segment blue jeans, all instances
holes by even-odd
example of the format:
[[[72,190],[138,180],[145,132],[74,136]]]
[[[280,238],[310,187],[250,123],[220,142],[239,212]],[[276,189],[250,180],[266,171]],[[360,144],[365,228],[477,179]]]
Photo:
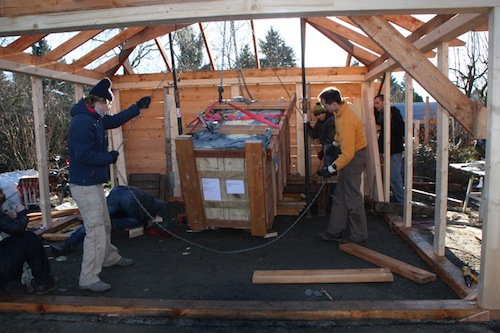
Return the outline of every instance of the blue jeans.
[[[138,205],[136,200],[134,197],[126,187],[121,187],[113,189],[113,195],[109,195],[107,198],[107,205],[111,222],[111,231],[120,230],[118,231],[129,229],[136,228],[144,225],[142,208]],[[83,224],[82,226],[72,233],[72,234],[69,238],[65,240],[65,244],[72,249],[76,248],[84,240],[86,232]]]
[[[393,200],[398,203],[404,203],[404,187],[401,173],[401,169],[403,157],[402,153],[391,154],[390,165],[390,187],[392,191]]]

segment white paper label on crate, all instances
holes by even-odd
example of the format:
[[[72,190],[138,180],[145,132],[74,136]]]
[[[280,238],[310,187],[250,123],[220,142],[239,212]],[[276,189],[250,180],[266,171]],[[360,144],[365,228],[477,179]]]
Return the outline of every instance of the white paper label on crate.
[[[226,193],[229,194],[245,194],[244,180],[226,180]]]
[[[220,180],[217,178],[202,178],[203,195],[205,200],[220,201],[222,200],[220,186]]]

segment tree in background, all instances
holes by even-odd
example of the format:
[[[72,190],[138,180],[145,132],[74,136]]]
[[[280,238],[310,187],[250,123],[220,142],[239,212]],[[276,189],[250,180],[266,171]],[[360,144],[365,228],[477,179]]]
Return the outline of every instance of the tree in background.
[[[195,34],[192,26],[188,26],[188,27],[181,29],[176,32],[174,37],[174,41],[177,45],[178,49],[178,55],[176,58],[176,68],[180,71],[193,70],[199,70],[203,68],[203,62],[204,58],[203,51],[204,46],[203,41],[200,35]]]
[[[261,58],[260,64],[262,68],[273,68],[296,67],[296,59],[295,54],[293,48],[287,46],[284,40],[278,32],[271,27],[268,31],[264,40],[259,39],[259,46],[264,56],[265,57]]]
[[[242,69],[243,68],[256,68],[255,55],[251,52],[249,44],[244,44],[238,56],[238,62]]]
[[[487,33],[470,32],[468,35],[468,41],[466,47],[458,48],[454,48],[455,54],[454,58],[455,62],[450,68],[451,75],[456,86],[464,92],[470,98],[478,100],[484,105],[486,104],[487,92],[488,56],[488,46]]]
[[[37,169],[37,161],[35,145],[34,122],[33,116],[31,80],[29,76],[14,73],[10,74],[2,72],[0,76],[0,139],[3,144],[0,154],[0,172],[5,172],[18,170]],[[42,84],[45,114],[45,124],[47,148],[49,158],[56,155],[67,156],[67,135],[70,119],[69,111],[74,102],[74,86],[66,82],[48,79],[43,79]],[[47,53],[50,49],[43,38],[32,47],[32,54],[39,55]]]

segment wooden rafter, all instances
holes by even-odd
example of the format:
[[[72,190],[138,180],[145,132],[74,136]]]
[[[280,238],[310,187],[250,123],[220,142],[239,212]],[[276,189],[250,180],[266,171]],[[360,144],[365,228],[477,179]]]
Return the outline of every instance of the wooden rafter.
[[[403,68],[433,96],[451,115],[455,117],[470,134],[474,133],[474,124],[472,103],[470,99],[465,95],[438,69],[424,56],[414,44],[410,42],[403,36],[384,18],[380,16],[366,17],[368,16],[362,16],[351,18],[364,32],[372,38]]]
[[[308,18],[307,20],[310,24],[314,23],[316,27],[323,27],[323,28],[333,32],[336,34],[345,38],[351,42],[359,45],[369,50],[375,54],[381,55],[384,51],[372,40],[366,36],[355,31],[351,29],[344,25],[342,25],[327,18],[321,17],[315,18]]]
[[[483,14],[460,14],[447,21],[439,27],[439,29],[432,31],[414,43],[414,46],[418,48],[422,53],[426,53],[436,47],[440,43],[457,37],[479,25],[483,24],[487,19],[487,15]],[[370,65],[368,69],[367,78],[369,80],[376,78],[385,72],[393,71],[398,65],[392,58],[379,65]]]
[[[212,50],[205,33],[205,29],[203,23],[199,22],[201,23],[198,23],[200,30],[201,35],[204,43],[207,54],[212,71],[213,70],[216,68]]]
[[[95,80],[102,78],[103,74],[95,71],[78,68],[73,65],[69,65],[64,63],[48,60],[42,57],[36,56],[22,52],[12,51],[4,47],[0,47],[0,60],[4,60],[6,65],[0,67],[9,70],[18,71],[24,73],[29,73],[35,75],[44,75],[50,78],[59,79],[64,78],[70,81],[79,83],[83,81],[87,82],[86,78],[92,78],[91,82],[95,83]],[[78,79],[76,76],[72,79],[67,79],[73,74],[82,76],[82,80]],[[17,64],[16,68],[10,68],[12,64]]]
[[[74,66],[82,68],[91,63],[97,59],[111,50],[145,29],[145,27],[138,27],[134,28],[130,28],[126,29],[117,35],[105,42],[74,62],[73,63]]]
[[[105,72],[110,75],[116,72],[128,58],[136,46],[140,44],[144,43],[163,35],[170,33],[175,30],[185,27],[187,25],[166,25],[164,26],[148,27],[138,33],[127,40],[123,43],[123,47],[121,52],[96,68],[98,71]]]
[[[88,31],[82,31],[54,49],[45,54],[44,57],[51,60],[58,60],[60,59],[83,44],[103,31],[104,30],[90,30]]]
[[[255,58],[256,68],[260,68],[260,63],[258,54],[257,43],[255,32],[254,24],[253,20],[250,20],[251,31],[252,37],[254,54]]]
[[[172,71],[172,63],[160,39],[161,38],[155,38],[155,42],[162,58],[163,59],[168,71]]]
[[[377,56],[353,44],[347,39],[339,35],[332,31],[327,29],[320,25],[311,22],[307,19],[306,21],[313,27],[340,47],[346,51],[348,55],[351,55],[357,59],[366,66],[367,66],[371,63],[377,59]]]
[[[7,46],[10,49],[14,51],[23,51],[30,47],[37,42],[43,38],[47,36],[47,34],[36,34],[34,35],[22,36],[17,39],[11,43]]]

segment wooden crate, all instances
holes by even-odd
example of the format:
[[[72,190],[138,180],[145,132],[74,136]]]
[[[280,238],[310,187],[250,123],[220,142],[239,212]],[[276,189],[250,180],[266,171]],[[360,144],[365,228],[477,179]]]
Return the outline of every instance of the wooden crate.
[[[278,203],[282,197],[289,171],[290,161],[289,128],[288,124],[291,111],[295,105],[295,98],[288,102],[270,103],[259,102],[258,109],[267,110],[272,109],[281,111],[280,121],[277,129],[272,129],[270,145],[264,150],[261,141],[255,140],[245,141],[245,149],[195,149],[191,135],[180,135],[176,140],[176,150],[183,195],[186,206],[186,211],[189,227],[194,230],[202,230],[212,227],[218,227],[242,229],[250,229],[253,236],[265,236],[272,226],[273,221],[278,212]],[[223,123],[219,132],[237,134],[263,134],[268,126],[250,125],[235,126]],[[243,106],[249,108],[248,104]]]

